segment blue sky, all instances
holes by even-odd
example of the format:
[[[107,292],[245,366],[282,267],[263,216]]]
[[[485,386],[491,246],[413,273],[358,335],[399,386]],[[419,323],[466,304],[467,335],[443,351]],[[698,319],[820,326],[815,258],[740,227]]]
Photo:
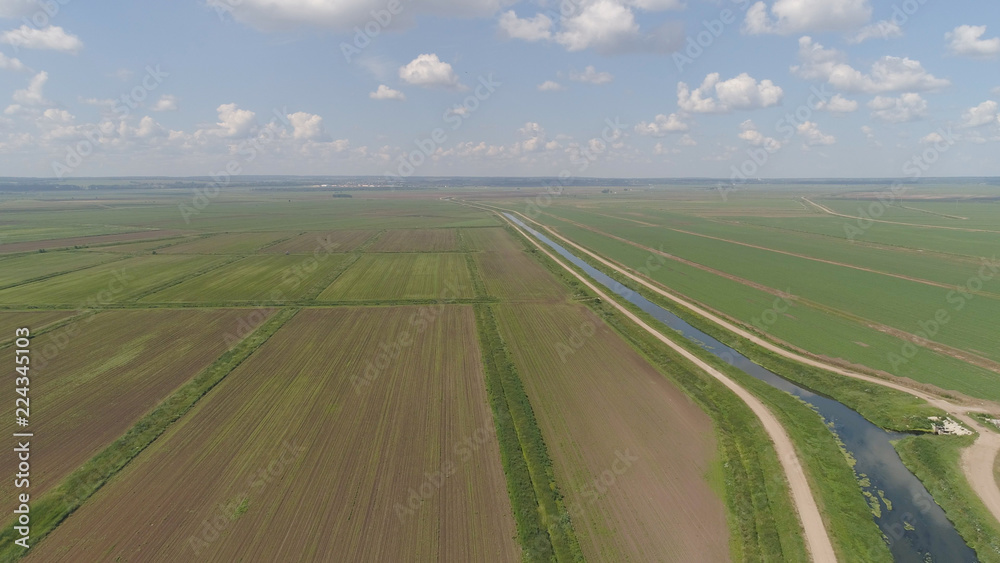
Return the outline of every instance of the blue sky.
[[[913,159],[925,159],[919,169],[924,176],[999,175],[1000,5],[992,2],[829,0],[557,0],[512,2],[501,0],[188,0],[99,4],[62,0],[0,0],[0,176],[208,175],[229,169],[233,174],[332,174],[704,177],[912,177]]]

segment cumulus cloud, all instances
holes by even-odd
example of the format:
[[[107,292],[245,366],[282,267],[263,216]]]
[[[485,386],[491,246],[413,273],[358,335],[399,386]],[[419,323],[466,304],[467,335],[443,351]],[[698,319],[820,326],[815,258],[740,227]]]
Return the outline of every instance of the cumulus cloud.
[[[152,111],[159,112],[175,111],[179,108],[177,104],[178,100],[176,96],[167,94],[163,94],[151,108]]]
[[[730,80],[720,81],[719,73],[713,73],[706,76],[701,86],[693,90],[684,82],[678,82],[678,105],[682,110],[692,113],[729,113],[735,110],[752,110],[778,105],[783,99],[783,90],[768,79],[759,82],[745,72]]]
[[[669,115],[662,114],[656,115],[652,122],[639,122],[634,129],[637,134],[641,135],[657,137],[662,137],[670,133],[679,133],[688,131],[689,127],[677,114],[673,113]]]
[[[952,55],[980,58],[991,58],[1000,54],[1000,36],[989,39],[981,39],[987,29],[986,25],[980,26],[962,25],[947,33],[945,37],[948,42],[948,50]]]
[[[369,98],[376,100],[390,100],[405,101],[406,98],[403,92],[393,89],[384,84],[378,86],[377,90],[370,93]]]
[[[946,142],[944,138],[941,134],[936,132],[933,132],[925,136],[920,139],[920,144],[933,144]]]
[[[256,114],[252,111],[239,109],[236,103],[222,104],[217,109],[218,118],[217,127],[213,134],[229,138],[241,137],[245,137],[253,130],[256,125]]]
[[[321,116],[304,112],[295,112],[297,113],[288,114],[287,117],[293,128],[292,137],[297,140],[320,140],[324,137],[323,121]]]
[[[903,36],[903,32],[900,25],[890,20],[885,20],[866,26],[848,38],[848,42],[852,44],[859,44],[870,39],[880,38],[885,40],[899,38]]]
[[[63,28],[56,26],[50,26],[40,29],[23,25],[19,28],[3,32],[0,36],[0,42],[19,48],[53,50],[77,54],[83,47],[82,41],[74,35],[67,33]]]
[[[551,19],[545,14],[538,14],[532,18],[519,18],[512,9],[502,14],[498,22],[499,29],[505,37],[524,40],[530,42],[542,40],[548,40],[552,38],[552,34],[551,30],[553,23]]]
[[[29,69],[17,58],[8,57],[4,54],[0,52],[0,69],[16,71],[24,71]]]
[[[15,103],[25,106],[36,106],[47,105],[50,103],[44,98],[43,89],[48,80],[48,76],[47,72],[43,71],[38,73],[30,80],[27,88],[15,91],[12,98]]]
[[[966,111],[962,115],[961,127],[970,128],[978,127],[989,124],[996,124],[1000,123],[1000,115],[998,115],[998,103],[994,101],[988,100]]]
[[[421,54],[411,62],[399,68],[399,77],[408,84],[424,87],[455,89],[461,89],[462,86],[457,75],[450,64],[440,60],[437,54]]]
[[[537,86],[539,91],[547,92],[564,90],[564,87],[560,84],[556,82],[551,80],[547,80]]]
[[[751,35],[766,34],[787,35],[808,32],[851,32],[870,21],[872,10],[868,0],[776,0],[769,9],[765,2],[760,1],[751,6],[747,11],[743,27],[744,32]]]
[[[877,96],[867,105],[872,111],[872,116],[881,121],[891,123],[900,123],[918,120],[926,116],[928,104],[918,93],[906,93],[897,98],[891,97]]]
[[[829,101],[821,101],[816,104],[816,110],[825,111],[832,113],[850,113],[855,111],[858,109],[859,105],[857,101],[845,98],[839,94],[835,94]]]
[[[599,71],[592,65],[588,65],[583,72],[572,71],[569,75],[570,80],[597,85],[607,84],[613,81],[613,75],[607,72]]]
[[[738,137],[752,146],[757,147],[762,147],[766,150],[771,153],[775,152],[781,148],[782,143],[776,139],[766,136],[759,131],[752,120],[746,120],[740,126],[741,131]]]
[[[798,135],[803,137],[806,147],[817,146],[823,146],[832,145],[836,143],[835,137],[831,135],[827,135],[821,132],[817,124],[810,121],[806,121],[796,127]]]
[[[841,52],[834,49],[826,49],[820,44],[813,41],[811,37],[806,36],[799,39],[799,54],[800,64],[790,68],[793,73],[805,79],[826,82],[832,86],[843,91],[875,94],[896,91],[929,91],[938,90],[950,85],[950,80],[937,78],[925,70],[919,61],[891,56],[884,56],[874,62],[868,75],[855,69],[846,62],[846,56]]]

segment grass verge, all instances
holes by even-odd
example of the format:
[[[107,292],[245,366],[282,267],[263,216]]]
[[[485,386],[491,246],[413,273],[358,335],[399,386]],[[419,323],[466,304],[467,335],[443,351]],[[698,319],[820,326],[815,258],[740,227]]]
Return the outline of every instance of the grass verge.
[[[199,399],[205,395],[254,352],[298,312],[294,309],[286,309],[278,312],[249,336],[219,358],[195,377],[163,401],[152,411],[141,419],[119,438],[72,473],[57,487],[32,502],[30,544],[37,544],[166,430],[168,426],[189,411]],[[0,532],[0,562],[14,561],[25,555],[28,551],[13,542],[20,536],[14,531],[12,522]]]
[[[961,451],[973,443],[975,436],[962,436],[927,435],[907,437],[895,443],[895,447],[905,465],[918,477],[938,504],[943,508],[959,533],[974,550],[982,563],[1000,563],[1000,526],[973,490],[961,470]]]
[[[567,561],[582,561],[583,557],[556,485],[549,457],[529,401],[508,351],[499,333],[493,311],[488,305],[475,305],[475,314],[486,376],[486,387],[494,418],[504,471],[520,544],[523,550],[523,560],[532,562]]]

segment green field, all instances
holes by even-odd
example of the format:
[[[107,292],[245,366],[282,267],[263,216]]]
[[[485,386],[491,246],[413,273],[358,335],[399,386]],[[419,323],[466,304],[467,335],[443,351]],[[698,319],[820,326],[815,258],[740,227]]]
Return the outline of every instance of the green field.
[[[287,301],[313,296],[328,285],[349,259],[349,254],[324,254],[317,258],[297,256],[249,256],[145,297],[140,301],[145,303],[206,302]]]
[[[17,255],[0,260],[0,288],[6,288],[23,283],[29,280],[34,280],[76,270],[119,259],[117,255],[104,253],[90,252],[63,251],[40,254],[36,253]]]
[[[418,253],[414,254],[366,254],[353,264],[329,287],[319,295],[318,300],[325,301],[444,299],[473,298],[474,294],[470,274],[464,257],[455,253],[445,254]]]

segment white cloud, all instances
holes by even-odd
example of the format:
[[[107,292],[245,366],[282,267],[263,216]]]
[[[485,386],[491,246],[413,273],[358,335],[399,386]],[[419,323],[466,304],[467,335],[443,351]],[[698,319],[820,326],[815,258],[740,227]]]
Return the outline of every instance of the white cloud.
[[[656,116],[653,121],[648,123],[644,121],[637,124],[634,129],[637,134],[647,136],[662,137],[670,133],[677,133],[689,131],[689,126],[681,120],[681,118],[675,113],[668,115],[660,114]]]
[[[654,11],[680,8],[683,3],[672,0],[585,0],[576,12],[561,19],[561,28],[554,36],[554,40],[571,52],[593,49],[602,54],[618,54],[630,52],[673,52],[684,40],[683,26],[676,22],[664,24],[650,31],[642,31],[637,21],[633,8]]]
[[[799,57],[801,64],[790,68],[793,73],[805,79],[823,81],[838,89],[845,91],[875,94],[896,91],[927,91],[938,90],[950,85],[950,81],[937,78],[925,70],[919,61],[891,56],[883,56],[874,63],[869,73],[865,74],[847,64],[845,55],[834,49],[827,49],[806,36],[799,39]]]
[[[229,13],[238,21],[264,31],[276,31],[292,29],[298,27],[311,27],[350,32],[356,26],[362,27],[372,22],[380,29],[397,29],[412,25],[416,14],[431,14],[449,17],[487,17],[514,3],[510,0],[428,0],[412,3],[402,0],[395,3],[395,15],[389,11],[391,4],[385,0],[340,0],[334,1],[304,0],[207,0],[207,5],[220,13]]]
[[[872,9],[867,0],[776,0],[768,10],[767,4],[761,1],[748,8],[743,28],[744,32],[750,34],[777,34],[784,35],[808,32],[847,32],[855,30],[870,21]]]
[[[700,87],[691,91],[685,82],[678,82],[678,105],[682,110],[693,113],[729,113],[735,110],[753,110],[778,105],[783,97],[783,90],[768,80],[758,81],[745,73],[726,81],[721,81],[718,72],[707,75]]]
[[[517,131],[526,139],[513,148],[515,152],[519,150],[525,152],[535,152],[546,148],[546,133],[543,127],[536,122],[528,122]]]
[[[436,54],[421,54],[411,62],[399,68],[399,77],[408,84],[425,87],[436,87],[452,89],[462,89],[457,75],[450,64],[440,60]]]
[[[779,140],[761,134],[752,120],[746,120],[740,125],[741,131],[739,138],[745,141],[752,146],[765,148],[768,152],[773,153],[780,149],[782,144]]]
[[[944,138],[941,134],[936,132],[933,132],[925,136],[920,139],[920,144],[930,144],[941,143],[946,142]]]
[[[903,36],[902,28],[896,22],[889,20],[883,20],[867,26],[866,26],[853,35],[848,38],[848,42],[852,44],[859,44],[870,39],[880,38],[884,40],[899,38]]]
[[[43,97],[43,89],[48,79],[48,72],[42,71],[37,74],[30,80],[27,88],[15,91],[12,98],[15,103],[26,106],[36,106],[47,105],[50,103]]]
[[[543,92],[558,91],[564,90],[564,87],[560,84],[556,82],[551,80],[547,80],[537,86],[538,90]]]
[[[218,129],[213,134],[230,138],[239,137],[245,137],[252,131],[256,124],[256,117],[253,111],[239,109],[236,103],[222,104],[217,109],[219,121],[217,123]]]
[[[18,48],[54,50],[77,54],[83,47],[83,43],[79,38],[66,32],[63,28],[51,25],[41,29],[34,28],[23,24],[20,28],[3,32],[0,36],[0,43],[9,44]]]
[[[321,116],[304,112],[298,112],[286,115],[293,128],[293,138],[297,140],[319,140],[324,136],[323,125]]]
[[[552,34],[551,30],[553,23],[551,19],[544,14],[538,14],[532,18],[519,18],[513,10],[501,14],[498,22],[499,28],[504,35],[509,38],[530,41],[548,40],[552,38]]]
[[[872,116],[878,120],[890,123],[899,123],[913,121],[923,118],[926,114],[928,106],[927,102],[918,93],[906,93],[897,98],[880,96],[875,97],[867,106],[872,110]]]
[[[26,66],[17,58],[8,57],[4,54],[0,52],[0,69],[6,70],[21,71],[28,70]]]
[[[163,94],[151,108],[152,111],[159,112],[175,111],[179,108],[177,104],[178,100],[176,96],[167,94]]]
[[[698,142],[689,134],[685,134],[679,139],[678,144],[682,146],[697,146]]]
[[[988,100],[975,107],[971,108],[962,114],[962,127],[970,128],[977,127],[989,124],[995,124],[1000,123],[1000,115],[998,115],[998,103],[994,101]]]
[[[845,98],[839,94],[835,94],[829,101],[821,101],[816,104],[816,109],[822,111],[827,111],[831,113],[850,113],[855,111],[858,109],[859,105],[857,101]]]
[[[987,26],[962,25],[947,33],[944,38],[949,41],[948,46],[949,52],[954,55],[981,58],[992,58],[1000,53],[1000,37],[989,39],[981,39],[987,30]]]
[[[405,101],[406,98],[403,92],[393,89],[384,84],[378,86],[377,90],[369,94],[369,98],[376,100],[392,100]]]
[[[816,123],[810,121],[806,121],[796,127],[799,135],[804,138],[804,142],[806,146],[821,146],[832,145],[836,143],[835,137],[831,135],[827,135],[821,132]]]
[[[569,73],[569,78],[574,81],[598,85],[608,84],[613,81],[613,75],[607,72],[599,71],[592,65],[588,65],[583,72],[579,72],[573,71]]]

